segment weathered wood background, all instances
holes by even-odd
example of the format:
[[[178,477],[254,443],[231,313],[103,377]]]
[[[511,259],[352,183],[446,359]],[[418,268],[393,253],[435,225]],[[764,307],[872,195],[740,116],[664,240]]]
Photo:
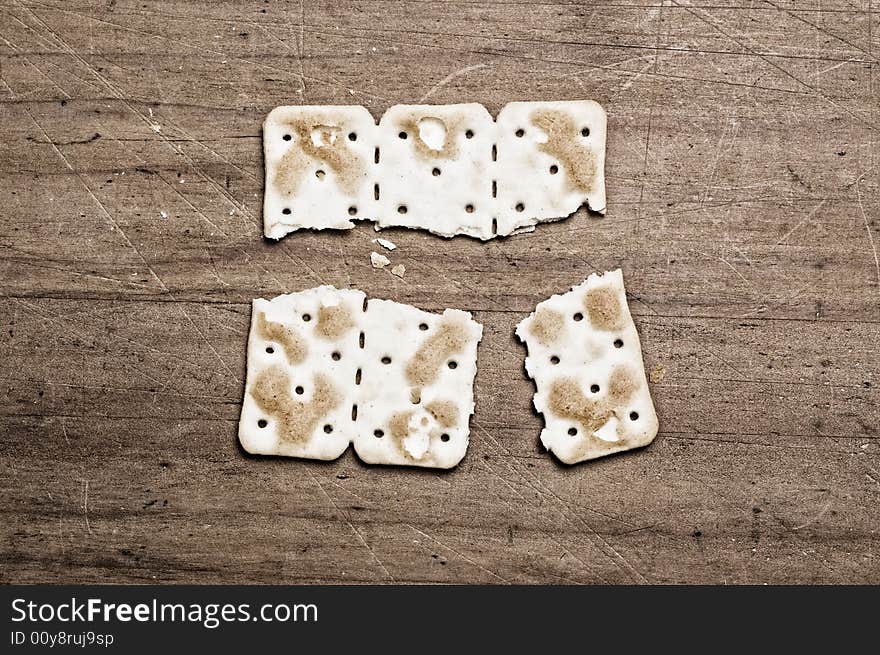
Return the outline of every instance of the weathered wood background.
[[[0,582],[610,582],[615,583],[880,582],[880,364],[880,206],[878,161],[880,14],[873,0],[645,0],[638,2],[305,1],[3,0],[0,6],[0,212],[0,269],[2,273]],[[395,103],[480,101],[494,113],[509,100],[595,98],[609,111],[606,218],[578,214],[534,233],[488,243],[391,229],[405,279],[369,267],[370,225],[345,233],[297,233],[275,245],[261,239],[261,120],[277,104],[361,103],[378,115]],[[431,310],[463,307],[485,325],[470,448],[464,463],[450,473],[363,466],[351,452],[330,464],[247,457],[236,444],[236,425],[242,394],[250,300],[321,284],[348,286]],[[642,451],[574,467],[558,466],[537,444],[539,427],[513,326],[540,300],[599,270],[623,266],[662,425],[655,444]]]

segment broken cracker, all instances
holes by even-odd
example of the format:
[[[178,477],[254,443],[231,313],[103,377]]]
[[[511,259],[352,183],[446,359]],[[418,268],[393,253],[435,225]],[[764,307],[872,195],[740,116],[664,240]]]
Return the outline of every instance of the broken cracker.
[[[355,451],[364,462],[378,464],[397,464],[451,469],[464,457],[469,440],[469,419],[474,409],[473,382],[476,372],[477,345],[482,336],[482,327],[465,311],[446,309],[441,316],[392,301],[370,299],[363,323],[365,336],[363,372],[358,403],[358,422],[360,427],[354,440]]]
[[[502,108],[497,117],[497,229],[499,234],[513,234],[538,223],[567,217],[586,203],[594,212],[604,213],[606,204],[604,182],[604,165],[607,118],[602,107],[594,101],[562,101],[558,102],[513,102]]]
[[[238,436],[245,450],[254,454],[289,456],[325,460],[336,459],[346,450],[356,430],[351,421],[351,407],[356,402],[353,381],[358,368],[359,334],[358,323],[365,297],[364,292],[353,290],[338,290],[330,286],[323,286],[311,290],[279,296],[271,300],[254,299],[247,358],[247,378]]]
[[[354,218],[372,218],[377,214],[373,180],[376,127],[370,112],[361,106],[298,106],[276,108],[265,118],[263,131],[266,174],[264,205],[264,233],[266,237],[277,239],[294,230],[305,228],[351,229]]]
[[[381,150],[378,180],[380,191],[378,227],[400,226],[425,229],[447,237],[466,234],[484,239],[491,238],[494,203],[491,193],[491,174],[489,170],[495,127],[491,115],[481,104],[472,103],[453,105],[399,105],[392,107],[383,115],[379,124],[379,146]]]
[[[367,463],[452,468],[466,453],[469,436],[469,419],[473,411],[473,381],[476,370],[476,352],[483,328],[465,312],[447,309],[441,316],[389,301],[367,300],[363,292],[325,286],[268,300],[255,299],[248,348],[248,371],[239,430],[241,444],[249,453],[329,460],[338,458],[352,441],[359,456]]]
[[[266,183],[264,206],[264,234],[274,240],[301,228],[351,229],[354,220],[374,220],[377,228],[396,226],[424,229],[446,237],[462,234],[485,240],[528,230],[540,222],[565,218],[584,204],[600,214],[605,210],[604,170],[606,117],[600,105],[591,101],[519,102],[504,106],[495,121],[484,106],[474,103],[450,105],[397,105],[389,108],[376,125],[368,111],[362,106],[330,106],[278,107],[268,115],[264,124]]]
[[[545,426],[541,433],[541,443],[563,463],[572,464],[648,445],[658,432],[658,421],[648,387],[639,338],[627,305],[622,273],[617,269],[603,274],[594,274],[565,294],[556,295],[538,304],[534,313],[519,323],[515,333],[527,346],[526,371],[537,387],[533,406],[544,416]]]

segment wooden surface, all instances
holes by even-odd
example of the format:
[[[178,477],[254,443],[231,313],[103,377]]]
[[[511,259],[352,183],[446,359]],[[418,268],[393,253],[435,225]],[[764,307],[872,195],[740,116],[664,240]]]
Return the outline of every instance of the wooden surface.
[[[0,167],[2,322],[0,420],[0,582],[359,582],[610,583],[880,582],[880,394],[880,244],[878,168],[880,14],[873,0],[568,2],[261,2],[1,0]],[[370,225],[345,233],[297,233],[274,245],[261,239],[261,120],[277,104],[362,103],[378,115],[395,103],[479,101],[495,112],[509,100],[585,98],[600,100],[609,114],[606,218],[579,214],[530,234],[487,243],[390,229],[406,278],[369,268]],[[330,464],[246,456],[236,444],[250,300],[322,284],[353,287],[430,310],[467,308],[484,324],[470,449],[462,465],[449,473],[363,466],[351,452]],[[658,439],[644,451],[563,468],[542,451],[514,325],[540,300],[600,270],[622,265],[661,423]]]

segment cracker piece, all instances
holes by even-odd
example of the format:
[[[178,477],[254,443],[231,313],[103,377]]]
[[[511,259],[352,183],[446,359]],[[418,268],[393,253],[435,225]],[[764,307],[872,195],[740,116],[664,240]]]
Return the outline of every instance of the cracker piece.
[[[389,240],[382,238],[376,238],[371,241],[377,244],[390,251],[396,250],[397,248],[396,244]]]
[[[278,455],[325,460],[336,459],[345,451],[354,435],[355,427],[351,419],[352,406],[356,402],[354,381],[359,361],[359,323],[365,293],[355,290],[338,290],[331,286],[322,286],[311,290],[279,296],[271,300],[254,299],[250,334],[248,342],[247,377],[238,436],[244,449],[253,454]]]
[[[354,442],[355,451],[364,462],[375,464],[395,464],[448,469],[455,466],[465,455],[469,438],[469,420],[474,408],[473,383],[476,372],[477,345],[482,335],[482,327],[466,312],[448,309],[439,315],[387,300],[370,300],[364,318],[365,341],[362,378],[359,391],[358,430]]]
[[[658,421],[646,379],[639,338],[627,305],[622,273],[617,269],[603,274],[594,274],[565,294],[555,295],[537,305],[535,312],[518,324],[516,334],[527,346],[526,371],[537,387],[533,406],[544,416],[545,426],[541,433],[541,443],[563,463],[572,464],[648,445],[658,433]]]
[[[512,234],[521,228],[541,222],[564,218],[575,212],[586,202],[594,212],[605,213],[604,167],[606,130],[606,115],[601,106],[593,101],[562,101],[558,102],[514,102],[507,105],[498,113],[496,138],[497,234],[502,235]]]
[[[376,218],[375,179],[375,156],[377,128],[369,111],[360,106],[287,106],[274,109],[265,119],[263,132],[266,173],[264,204],[264,233],[267,238],[278,239],[290,232],[304,228],[350,229],[354,226],[352,219]]]
[[[370,253],[371,267],[379,269],[386,267],[391,263],[388,257],[374,251]]]
[[[379,227],[400,226],[423,229],[447,237],[464,234],[484,239],[491,238],[494,204],[491,194],[491,175],[489,170],[495,127],[492,117],[482,105],[473,103],[453,105],[398,105],[390,108],[379,122],[380,160],[379,182],[381,190],[378,221]]]
[[[604,171],[606,119],[603,109],[593,101],[564,101],[556,102],[515,102],[503,107],[496,121],[480,104],[432,105],[396,105],[387,110],[377,125],[364,106],[296,106],[276,108],[267,116],[264,127],[266,186],[264,205],[264,233],[274,239],[301,228],[350,229],[354,220],[374,220],[376,229],[395,226],[423,229],[447,237],[463,234],[483,240],[532,230],[537,223],[565,218],[585,203],[601,214],[605,208]]]
[[[466,312],[448,309],[441,315],[425,312],[410,306],[384,300],[369,300],[362,291],[323,287],[254,302],[248,349],[248,368],[239,431],[240,443],[249,453],[329,460],[338,458],[352,441],[359,456],[367,463],[451,468],[461,460],[467,450],[470,416],[474,409],[473,382],[476,371],[476,352],[483,328]]]

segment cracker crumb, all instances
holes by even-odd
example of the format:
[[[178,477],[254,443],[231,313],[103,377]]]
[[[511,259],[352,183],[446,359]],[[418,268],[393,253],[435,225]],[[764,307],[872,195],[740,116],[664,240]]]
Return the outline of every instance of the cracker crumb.
[[[375,268],[379,269],[383,268],[387,266],[391,263],[389,259],[385,256],[374,251],[370,255],[371,265]]]
[[[656,384],[662,382],[665,376],[666,369],[662,365],[657,365],[651,370],[649,374],[649,378],[650,382]]]
[[[403,278],[406,270],[404,264],[398,264],[391,268],[391,273],[399,278]]]
[[[394,243],[389,240],[382,238],[377,238],[372,240],[372,242],[377,244],[388,250],[393,251],[398,247]]]
[[[160,211],[160,214],[161,218],[166,219],[168,218],[168,214],[164,211]]]

